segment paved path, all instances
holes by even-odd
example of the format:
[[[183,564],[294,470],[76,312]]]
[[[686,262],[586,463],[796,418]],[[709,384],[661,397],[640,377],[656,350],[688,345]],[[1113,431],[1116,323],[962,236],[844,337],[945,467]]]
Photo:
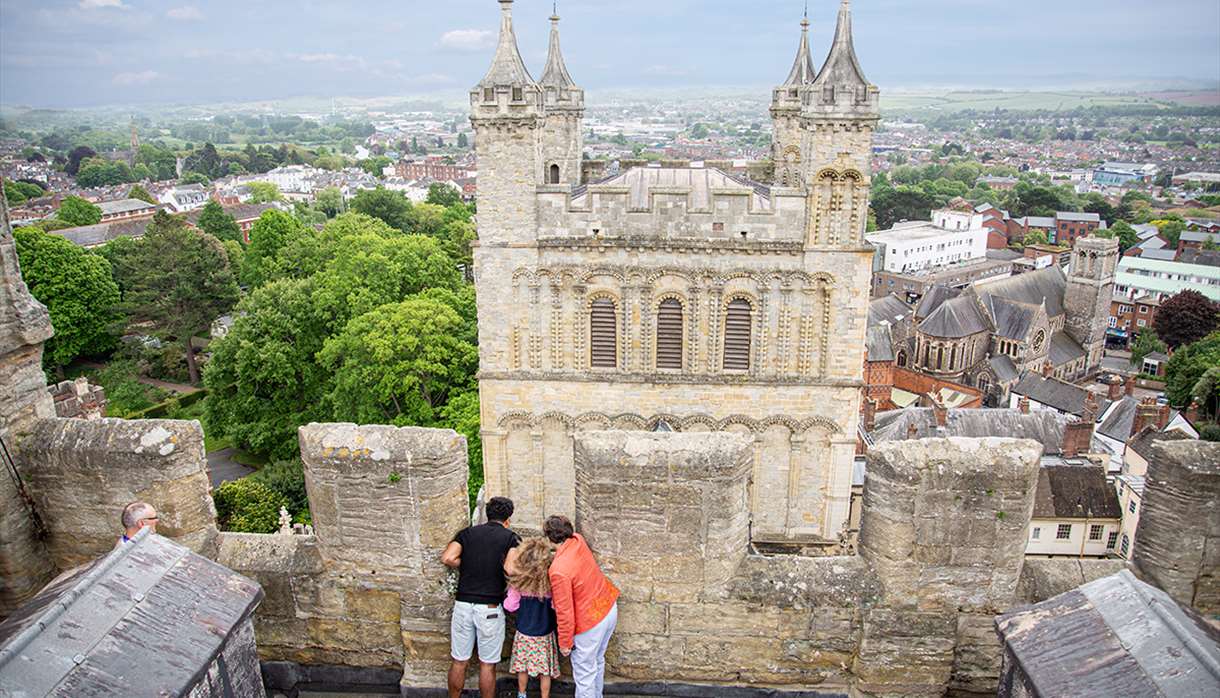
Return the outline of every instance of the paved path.
[[[225,448],[207,453],[207,460],[210,480],[213,488],[218,487],[225,482],[239,479],[254,472],[254,468],[240,464],[232,459],[234,448]]]

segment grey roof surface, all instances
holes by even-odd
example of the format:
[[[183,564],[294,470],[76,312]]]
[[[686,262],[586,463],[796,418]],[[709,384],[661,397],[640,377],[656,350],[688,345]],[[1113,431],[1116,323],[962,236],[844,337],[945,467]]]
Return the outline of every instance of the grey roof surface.
[[[1103,416],[1102,420],[1096,429],[1097,432],[1121,442],[1125,442],[1130,437],[1139,401],[1130,396],[1125,396],[1112,404],[1109,409],[1101,412]]]
[[[1160,237],[1153,236],[1141,241],[1136,247],[1143,251],[1164,249],[1168,246],[1168,242]]]
[[[996,619],[997,630],[1028,684],[1032,695],[1083,698],[1111,698],[1115,696],[1172,696],[1176,698],[1202,698],[1220,695],[1220,632],[1189,609],[1178,604],[1164,592],[1139,580],[1127,569],[1030,606],[1006,613]]]
[[[988,295],[983,297],[983,304],[990,314],[995,327],[995,334],[1003,338],[1021,341],[1026,338],[1038,313],[1038,307],[1013,301],[1004,298]]]
[[[1188,231],[1181,231],[1180,237],[1180,241],[1189,242],[1204,242],[1209,241],[1216,242],[1220,242],[1220,233],[1212,233],[1201,231]]]
[[[1028,216],[1023,219],[1023,224],[1027,227],[1049,228],[1053,228],[1057,225],[1055,219],[1051,217],[1044,217]]]
[[[1127,446],[1132,450],[1147,461],[1152,461],[1152,445],[1158,441],[1192,440],[1190,436],[1178,429],[1163,431],[1156,429],[1155,425],[1148,425],[1132,438]]]
[[[938,284],[927,290],[916,306],[915,316],[918,318],[926,318],[937,308],[945,302],[960,295],[962,291]]]
[[[1198,250],[1189,248],[1184,250],[1178,260],[1182,263],[1220,267],[1220,250]]]
[[[1053,378],[1047,378],[1034,372],[1026,372],[1012,389],[1013,394],[1022,395],[1067,414],[1078,415],[1083,413],[1088,391],[1081,387]]]
[[[894,325],[910,319],[914,310],[893,293],[870,302],[868,313],[868,326],[872,327],[884,321]]]
[[[1070,221],[1093,222],[1100,222],[1101,220],[1099,213],[1079,212],[1056,212],[1056,218],[1060,220]]]
[[[264,595],[258,584],[163,537],[147,533],[145,528],[132,540],[90,564],[65,573],[0,625],[0,695],[12,695],[15,688],[27,696],[186,695],[203,677],[201,673],[220,652],[228,638],[252,613]]]
[[[1034,518],[1121,518],[1122,512],[1115,489],[1107,480],[1105,468],[1094,465],[1044,465],[1040,468],[1033,513]]]
[[[895,361],[892,342],[892,334],[889,325],[876,325],[867,327],[866,338],[867,360],[871,362]]]
[[[988,361],[992,369],[996,374],[997,378],[1000,382],[1006,382],[1018,378],[1018,372],[1013,362],[1007,355],[1000,354],[992,356]]]
[[[980,311],[972,296],[959,296],[941,304],[920,323],[919,329],[922,333],[939,338],[960,338],[990,330],[990,325]]]
[[[983,297],[990,295],[1033,305],[1040,305],[1045,302],[1048,316],[1053,317],[1064,314],[1063,299],[1067,279],[1057,264],[1046,268],[998,280],[990,280],[985,284],[975,286],[976,291]]]
[[[622,173],[599,182],[600,186],[629,188],[629,207],[641,209],[649,206],[650,191],[657,188],[690,190],[689,205],[691,209],[705,210],[710,209],[712,190],[734,190],[750,192],[754,210],[766,210],[771,208],[770,192],[766,187],[742,180],[715,168],[682,168],[634,167]],[[572,199],[573,205],[586,205],[589,195],[587,190]]]
[[[103,215],[107,215],[145,210],[156,210],[156,206],[140,199],[127,198],[118,200],[99,202],[96,204],[102,211]]]
[[[1085,352],[1079,344],[1065,332],[1060,331],[1052,334],[1049,352],[1049,359],[1054,366],[1059,366],[1069,363],[1085,356]]]
[[[1138,238],[1142,240],[1146,240],[1159,235],[1159,229],[1157,226],[1150,224],[1135,224],[1131,226],[1135,231]]]
[[[1008,249],[990,249],[985,253],[988,259],[1000,261],[1012,261],[1023,258],[1022,254],[1014,250]]]
[[[968,437],[973,438],[996,437],[1026,438],[1035,440],[1044,445],[1044,453],[1057,453],[1061,450],[1064,427],[1068,421],[1068,417],[1044,410],[1023,414],[1018,409],[963,408],[946,410],[946,425],[942,430],[937,428],[934,409],[930,407],[909,407],[902,409],[880,412],[875,415],[874,428],[870,435],[874,443],[909,440],[909,426],[913,424],[916,428],[915,439],[942,436]]]
[[[61,236],[82,247],[94,247],[124,236],[135,238],[142,237],[152,220],[152,217],[129,220],[113,221],[52,231],[51,234]]]
[[[1146,249],[1140,254],[1141,258],[1165,261],[1175,261],[1177,254],[1176,249],[1172,248],[1164,249]]]

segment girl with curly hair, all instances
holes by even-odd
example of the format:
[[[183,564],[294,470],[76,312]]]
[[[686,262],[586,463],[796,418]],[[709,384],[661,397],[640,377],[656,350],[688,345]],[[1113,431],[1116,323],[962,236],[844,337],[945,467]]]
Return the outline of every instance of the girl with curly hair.
[[[517,628],[511,656],[510,671],[518,675],[518,698],[526,698],[526,690],[530,676],[539,676],[542,698],[549,698],[552,678],[560,677],[559,653],[556,638],[556,617],[552,603],[548,571],[554,556],[555,548],[545,537],[528,538],[520,545],[515,565],[515,573],[510,576],[508,593],[504,605],[505,610],[517,612]]]

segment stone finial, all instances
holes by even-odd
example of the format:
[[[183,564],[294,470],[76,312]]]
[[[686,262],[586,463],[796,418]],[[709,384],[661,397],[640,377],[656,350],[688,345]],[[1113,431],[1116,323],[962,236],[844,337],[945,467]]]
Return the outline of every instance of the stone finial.
[[[810,24],[806,15],[801,22],[801,36],[796,57],[787,79],[783,83],[782,87],[801,87],[811,84],[817,76],[811,57],[808,39],[808,31]]]
[[[847,0],[843,0],[840,7],[835,32],[830,51],[825,62],[811,85],[814,92],[813,102],[810,106],[815,114],[839,114],[864,118],[875,118],[879,113],[879,91],[864,76],[854,49],[850,4]]]
[[[560,16],[556,13],[550,17],[551,25],[548,54],[546,65],[539,83],[544,86],[565,89],[575,88],[576,84],[569,73],[563,58],[560,46],[559,25]]]
[[[280,526],[279,531],[280,534],[291,535],[293,532],[292,518],[291,516],[285,507],[281,507],[279,514],[279,522]]]

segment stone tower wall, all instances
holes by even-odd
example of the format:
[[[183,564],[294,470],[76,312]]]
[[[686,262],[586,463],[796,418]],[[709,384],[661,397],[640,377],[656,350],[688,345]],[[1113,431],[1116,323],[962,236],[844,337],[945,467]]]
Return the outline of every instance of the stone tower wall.
[[[583,151],[583,112],[568,110],[548,110],[541,133],[541,170],[544,178],[540,182],[550,183],[548,178],[551,164],[558,164],[560,169],[559,184],[570,185],[581,184],[581,166]]]
[[[1220,613],[1220,443],[1196,441],[1161,441],[1154,444],[1147,477],[1146,490],[1132,558],[1136,568],[1146,579],[1160,587],[1181,604],[1192,606],[1204,615]]]
[[[792,109],[772,109],[772,116],[772,159],[775,164],[774,185],[782,187],[801,187],[806,180],[805,164],[810,160],[805,146],[799,113],[799,107]]]
[[[1099,367],[1104,350],[1105,334],[1110,311],[1118,260],[1119,245],[1117,240],[1090,236],[1075,240],[1072,256],[1071,270],[1064,293],[1065,319],[1065,329],[1071,337],[1081,344],[1086,353],[1086,371],[1091,372]]]
[[[479,167],[479,195],[478,234],[480,247],[533,242],[536,236],[537,223],[535,190],[543,181],[541,130],[541,118],[533,116],[484,120],[472,117]]]

